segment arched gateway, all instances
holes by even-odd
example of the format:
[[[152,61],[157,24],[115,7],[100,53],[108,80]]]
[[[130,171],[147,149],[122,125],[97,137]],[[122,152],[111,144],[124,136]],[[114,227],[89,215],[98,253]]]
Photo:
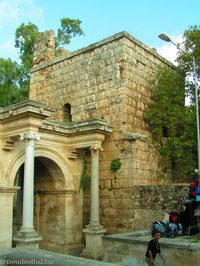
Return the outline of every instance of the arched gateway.
[[[14,105],[4,110],[3,125],[5,134],[3,136],[3,148],[1,152],[4,157],[3,169],[1,171],[1,182],[0,204],[4,209],[4,216],[1,221],[5,234],[1,233],[0,246],[5,248],[5,239],[7,248],[11,246],[13,234],[14,245],[22,245],[38,246],[39,241],[41,247],[52,250],[58,250],[64,252],[71,250],[76,249],[82,245],[82,192],[79,188],[83,157],[85,150],[93,150],[98,153],[102,143],[105,138],[105,133],[109,133],[112,129],[105,123],[98,120],[85,123],[80,123],[69,126],[63,125],[53,121],[45,120],[51,112],[42,104],[35,101],[27,101],[22,103]],[[91,164],[91,176],[97,178],[95,169]],[[99,218],[95,216],[96,208],[91,216],[99,222]],[[98,164],[95,158],[93,163]],[[94,205],[99,202],[95,200]]]
[[[76,212],[75,213],[72,207],[77,206],[76,201],[78,196],[75,189],[72,175],[66,162],[60,155],[50,148],[35,148],[34,178],[34,227],[42,238],[40,243],[40,247],[47,249],[67,250],[77,248],[81,240],[82,230],[76,231],[73,221],[82,221],[82,213],[81,209]],[[13,230],[14,240],[16,237],[16,233],[22,228],[23,214],[23,203],[24,181],[24,153],[21,153],[13,163],[10,173],[10,177],[15,177],[14,186],[20,187],[14,198],[13,207]],[[20,166],[16,174],[16,169],[20,165]],[[12,245],[16,245],[15,240]],[[73,238],[74,244],[71,243]],[[13,183],[13,179],[9,182]],[[79,238],[79,242],[75,241]]]

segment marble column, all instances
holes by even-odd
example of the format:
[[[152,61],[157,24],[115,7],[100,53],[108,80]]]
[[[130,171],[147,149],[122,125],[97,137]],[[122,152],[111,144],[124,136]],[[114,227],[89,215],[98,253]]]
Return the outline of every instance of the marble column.
[[[20,140],[25,141],[25,152],[24,175],[23,198],[23,221],[21,229],[13,239],[16,243],[17,246],[25,246],[38,247],[38,244],[41,239],[41,238],[38,233],[34,229],[33,220],[34,222],[34,150],[35,142],[41,139],[40,138],[40,137],[37,133],[33,132],[28,132],[20,135]]]
[[[102,149],[101,145],[96,145],[90,148],[91,152],[91,174],[90,207],[90,221],[89,223],[83,231],[85,233],[86,241],[86,246],[82,253],[82,256],[85,257],[95,259],[101,259],[102,257],[102,237],[106,231],[100,223],[99,216],[99,152],[103,150]]]
[[[90,195],[91,199],[90,204],[90,226],[94,226],[99,225],[99,151],[103,151],[102,150],[101,146],[93,146],[95,147],[91,147],[91,185],[90,190],[91,188]]]

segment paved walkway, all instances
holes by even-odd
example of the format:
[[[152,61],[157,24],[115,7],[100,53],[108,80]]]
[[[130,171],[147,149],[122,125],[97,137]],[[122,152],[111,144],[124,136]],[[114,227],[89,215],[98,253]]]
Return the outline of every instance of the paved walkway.
[[[16,266],[22,265],[23,266],[43,265],[43,266],[47,265],[48,266],[50,265],[55,266],[115,266],[120,264],[105,263],[107,262],[105,262],[92,260],[91,259],[87,259],[74,256],[66,255],[58,253],[47,251],[41,249],[19,248],[14,248],[10,249],[0,249],[0,266],[5,266],[9,265]]]

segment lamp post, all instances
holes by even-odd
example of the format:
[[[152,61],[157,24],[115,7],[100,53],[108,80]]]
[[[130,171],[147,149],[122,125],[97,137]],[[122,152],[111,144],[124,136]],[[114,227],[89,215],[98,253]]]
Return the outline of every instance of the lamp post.
[[[193,65],[194,78],[195,90],[195,97],[196,111],[197,129],[197,142],[198,160],[198,180],[200,183],[200,137],[199,120],[199,113],[198,96],[198,88],[197,77],[196,64],[195,57],[192,56],[185,51],[174,43],[169,36],[165,33],[161,33],[159,36],[160,39],[167,42],[170,42],[177,47],[177,49],[182,51],[184,53],[189,57],[192,59]]]

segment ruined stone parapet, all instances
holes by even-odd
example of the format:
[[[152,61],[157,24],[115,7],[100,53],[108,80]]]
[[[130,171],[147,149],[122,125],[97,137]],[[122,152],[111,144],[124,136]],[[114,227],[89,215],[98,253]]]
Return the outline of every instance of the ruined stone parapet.
[[[35,41],[34,48],[33,62],[33,66],[37,65],[45,61],[47,61],[51,60],[55,58],[55,48],[54,31],[52,30],[44,32],[39,33],[39,34]]]

